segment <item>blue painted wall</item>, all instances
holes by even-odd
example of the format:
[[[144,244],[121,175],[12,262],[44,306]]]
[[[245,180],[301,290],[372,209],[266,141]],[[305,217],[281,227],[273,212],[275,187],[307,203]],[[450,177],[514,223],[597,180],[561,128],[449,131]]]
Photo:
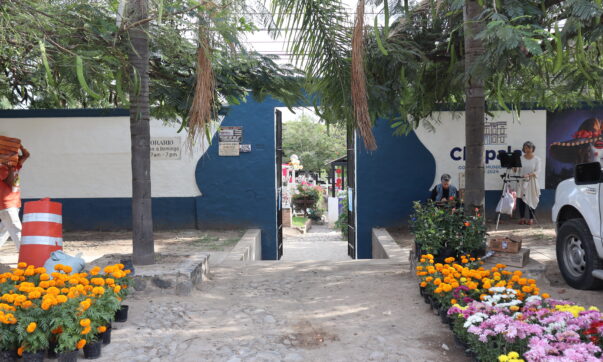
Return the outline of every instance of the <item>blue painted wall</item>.
[[[283,107],[282,103],[270,98],[261,103],[256,102],[249,98],[246,103],[231,107],[221,125],[226,126],[243,126],[243,144],[251,144],[252,149],[250,153],[243,153],[236,157],[218,157],[218,134],[212,139],[212,144],[204,156],[200,159],[195,172],[196,180],[202,195],[196,199],[197,227],[204,228],[256,227],[262,230],[262,258],[267,260],[276,259],[276,221],[275,176],[275,124],[274,115],[275,107]]]
[[[93,230],[106,231],[131,229],[131,198],[59,198],[51,200],[63,203],[63,226],[65,231],[78,230]],[[192,197],[160,197],[152,199],[152,206],[154,230],[181,229],[190,229],[196,227],[196,200]],[[29,199],[23,199],[24,202],[33,201]]]
[[[357,139],[357,224],[358,258],[372,258],[371,248],[372,228],[395,226],[406,222],[414,200],[423,199],[428,196],[427,191],[434,179],[435,167],[435,160],[413,132],[407,136],[393,136],[391,127],[385,121],[379,120],[373,130],[378,146],[376,151],[370,152],[365,149],[361,139]]]

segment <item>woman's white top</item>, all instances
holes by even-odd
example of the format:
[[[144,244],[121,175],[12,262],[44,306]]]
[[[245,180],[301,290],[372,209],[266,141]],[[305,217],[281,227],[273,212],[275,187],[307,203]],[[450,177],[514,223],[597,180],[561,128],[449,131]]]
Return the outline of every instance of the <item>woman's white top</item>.
[[[522,166],[519,170],[519,176],[525,176],[529,174],[534,173],[537,178],[541,170],[541,161],[539,157],[535,155],[530,159],[525,158],[525,155],[522,155],[521,158]]]

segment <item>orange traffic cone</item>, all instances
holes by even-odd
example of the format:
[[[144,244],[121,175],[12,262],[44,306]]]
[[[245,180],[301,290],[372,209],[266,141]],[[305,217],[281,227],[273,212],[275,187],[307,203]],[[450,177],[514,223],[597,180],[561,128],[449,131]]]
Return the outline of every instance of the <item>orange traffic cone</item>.
[[[62,234],[62,205],[58,202],[53,202],[48,198],[37,201],[25,202],[24,209],[22,235],[19,253],[19,262],[22,262],[39,267],[43,266],[46,261],[50,256],[50,253],[57,250],[62,250],[63,241]]]

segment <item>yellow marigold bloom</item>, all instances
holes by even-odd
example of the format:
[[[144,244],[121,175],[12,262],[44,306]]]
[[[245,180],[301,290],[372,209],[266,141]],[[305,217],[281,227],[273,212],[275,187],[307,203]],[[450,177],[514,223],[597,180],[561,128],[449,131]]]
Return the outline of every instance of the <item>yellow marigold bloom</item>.
[[[67,302],[68,298],[67,296],[63,295],[59,295],[57,296],[57,300],[59,303],[63,303]]]
[[[41,274],[40,275],[40,280],[42,281],[46,281],[50,280],[50,276],[48,274],[44,273],[43,273]]]
[[[87,319],[83,319],[79,321],[79,323],[82,327],[86,327],[90,325],[91,322],[90,319],[86,318]]]
[[[92,293],[93,291],[93,294],[101,295],[104,294],[105,290],[103,287],[94,287]]]
[[[79,340],[76,344],[76,349],[82,349],[86,344],[86,340],[84,339]]]
[[[105,326],[99,326],[97,329],[98,332],[100,333],[104,333],[107,329],[107,327]]]
[[[22,276],[24,274],[24,270],[20,269],[16,269],[13,271],[13,275],[16,276]]]
[[[37,327],[37,324],[35,322],[31,322],[27,327],[27,329],[26,329],[28,333],[33,333]]]
[[[114,287],[114,291],[115,293],[119,293],[121,291],[121,287],[118,285]]]

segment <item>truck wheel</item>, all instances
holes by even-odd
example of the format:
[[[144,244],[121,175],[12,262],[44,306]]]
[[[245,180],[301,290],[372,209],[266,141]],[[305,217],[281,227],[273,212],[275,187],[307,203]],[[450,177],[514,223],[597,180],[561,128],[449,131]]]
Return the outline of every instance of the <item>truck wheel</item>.
[[[561,273],[567,284],[576,289],[600,289],[603,285],[603,281],[592,276],[592,271],[596,269],[603,269],[603,263],[599,258],[593,240],[592,236],[587,225],[583,219],[570,219],[563,223],[559,229],[557,237],[556,248],[557,262],[560,269]]]

